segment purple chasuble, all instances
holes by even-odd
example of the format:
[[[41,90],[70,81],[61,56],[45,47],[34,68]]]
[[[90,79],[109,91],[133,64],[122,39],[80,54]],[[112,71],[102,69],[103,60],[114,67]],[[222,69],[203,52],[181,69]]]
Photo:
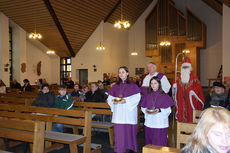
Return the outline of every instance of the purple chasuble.
[[[162,93],[158,90],[159,91],[153,91],[150,93],[145,94],[142,98],[142,100],[140,106],[144,108],[152,109],[152,107],[159,108],[166,108],[170,107],[174,105],[174,103],[170,96],[168,94]]]
[[[124,83],[117,84],[113,85],[111,89],[108,92],[108,94],[114,97],[120,97],[122,95],[123,98],[125,98],[133,95],[136,94],[140,93],[140,89],[139,88],[136,84],[132,83],[132,82],[128,84],[124,82]]]

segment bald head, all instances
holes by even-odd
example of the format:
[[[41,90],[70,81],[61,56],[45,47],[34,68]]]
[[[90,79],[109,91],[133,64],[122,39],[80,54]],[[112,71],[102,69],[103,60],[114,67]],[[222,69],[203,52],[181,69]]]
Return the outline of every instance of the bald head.
[[[153,75],[156,71],[157,67],[155,63],[151,62],[147,64],[147,68],[150,75]]]

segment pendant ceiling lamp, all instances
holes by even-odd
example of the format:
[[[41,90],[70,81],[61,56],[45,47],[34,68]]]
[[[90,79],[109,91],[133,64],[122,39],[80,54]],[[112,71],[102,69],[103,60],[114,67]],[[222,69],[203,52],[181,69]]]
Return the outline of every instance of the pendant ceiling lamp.
[[[104,23],[100,23],[102,24],[99,26],[101,26],[100,31],[100,42],[98,46],[97,45],[96,50],[103,51],[101,50],[105,50],[105,48],[103,44],[103,27]]]
[[[35,32],[30,33],[29,36],[30,39],[41,39],[42,37],[42,35],[41,34],[36,32],[36,23],[35,26]]]
[[[133,51],[131,53],[132,56],[137,56],[138,54],[135,50],[135,32],[133,28]]]
[[[120,28],[128,29],[131,25],[128,20],[124,20],[123,15],[123,7],[122,0],[121,1],[121,19],[117,21],[115,21],[114,26],[115,28],[122,29]]]

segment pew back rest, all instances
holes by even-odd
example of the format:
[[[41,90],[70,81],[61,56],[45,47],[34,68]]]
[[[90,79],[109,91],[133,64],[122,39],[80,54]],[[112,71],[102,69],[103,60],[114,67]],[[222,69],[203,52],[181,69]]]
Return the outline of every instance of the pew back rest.
[[[167,147],[158,146],[154,145],[147,145],[143,147],[143,153],[181,153],[181,150],[179,149]]]
[[[30,92],[26,92],[21,94],[19,93],[10,93],[2,94],[1,92],[0,97],[9,97],[24,98],[36,98],[38,94],[39,93]]]
[[[193,121],[194,123],[198,123],[199,120],[202,113],[202,111],[200,110],[193,110]]]
[[[10,97],[0,97],[0,103],[9,104],[16,104],[17,105],[18,104],[25,105],[29,106],[32,105],[32,104],[35,99],[33,98],[24,98]]]
[[[112,113],[109,106],[106,102],[75,102],[73,107],[75,108],[73,109],[80,110],[86,110],[90,111],[94,114],[112,115]]]
[[[49,130],[51,130],[52,126],[52,122],[65,124],[75,126],[83,126],[84,128],[84,132],[83,130],[84,135],[86,138],[84,148],[84,153],[85,153],[89,152],[91,144],[91,130],[92,114],[90,111],[76,110],[69,110],[50,108],[46,108],[30,106],[26,106],[20,105],[16,106],[14,105],[0,104],[0,116],[5,117],[12,117],[12,113],[17,114],[17,118],[22,119],[26,119],[38,121],[42,121],[46,122],[47,125],[49,125]]]
[[[79,97],[72,97],[73,101],[76,102],[81,102],[81,98]]]
[[[5,138],[22,141],[33,143],[34,147],[33,148],[33,153],[43,153],[44,151],[44,143],[45,127],[45,123],[41,121],[37,121],[22,119],[18,119],[18,115],[21,113],[10,112],[1,112],[0,117],[0,137]]]
[[[196,126],[196,124],[195,123],[191,123],[177,122],[177,149],[179,149],[182,147],[180,146],[187,143],[187,140],[190,135],[191,135],[194,130]]]
[[[53,122],[66,124],[71,125],[76,125],[85,126],[85,119],[92,113],[88,111],[78,110],[68,110],[52,108],[35,107],[33,106],[14,105],[0,104],[0,115],[1,113],[4,117],[4,113],[9,113],[5,111],[13,111],[20,112],[18,118],[22,118],[26,119],[37,120],[48,122]]]

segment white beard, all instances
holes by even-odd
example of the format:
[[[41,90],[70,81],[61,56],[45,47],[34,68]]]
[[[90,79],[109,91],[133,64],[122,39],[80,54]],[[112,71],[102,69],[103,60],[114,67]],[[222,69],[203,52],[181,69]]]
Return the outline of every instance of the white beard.
[[[190,79],[191,68],[187,68],[185,69],[181,68],[181,79],[182,83],[188,83]]]

